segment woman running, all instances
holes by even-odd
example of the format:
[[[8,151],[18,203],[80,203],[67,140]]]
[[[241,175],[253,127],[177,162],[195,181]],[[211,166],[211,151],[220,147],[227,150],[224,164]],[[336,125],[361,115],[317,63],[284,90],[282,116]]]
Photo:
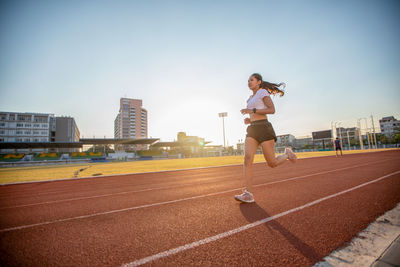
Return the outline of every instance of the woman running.
[[[250,124],[247,128],[247,133],[245,141],[244,171],[245,183],[245,188],[241,195],[236,195],[235,199],[242,202],[249,203],[254,202],[254,197],[252,193],[252,173],[254,156],[257,150],[259,145],[261,145],[264,157],[268,165],[273,168],[289,160],[294,164],[298,158],[290,148],[285,148],[285,153],[276,157],[275,156],[275,143],[277,139],[273,128],[271,124],[267,119],[267,114],[275,114],[275,109],[270,94],[283,96],[285,92],[278,87],[285,87],[285,83],[276,84],[267,82],[262,80],[262,76],[256,72],[250,76],[248,82],[248,86],[253,93],[247,101],[247,108],[241,110],[242,115],[249,114],[251,117],[243,119],[245,124]]]

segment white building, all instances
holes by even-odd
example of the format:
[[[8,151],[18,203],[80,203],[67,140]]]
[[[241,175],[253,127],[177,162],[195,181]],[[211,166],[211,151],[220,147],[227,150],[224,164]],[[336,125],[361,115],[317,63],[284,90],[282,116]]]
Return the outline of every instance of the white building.
[[[55,118],[54,114],[32,113],[4,112],[0,112],[0,142],[48,142],[55,141],[55,133],[56,129]],[[3,152],[9,152],[8,150],[6,151],[0,151]]]
[[[309,146],[310,148],[313,144],[313,140],[311,136],[304,136],[300,137],[296,137],[295,141],[294,142],[294,146],[297,148],[303,148]]]
[[[278,135],[277,138],[277,143],[276,141],[277,146],[291,146],[293,145],[295,140],[295,136],[294,136],[290,134],[287,134],[283,135]]]
[[[0,112],[0,142],[45,142],[54,141],[55,135],[55,118],[54,114],[30,113],[2,112]]]
[[[0,112],[0,142],[9,142],[28,143],[35,142],[39,143],[54,142],[79,142],[80,135],[79,130],[73,117],[57,117],[53,114],[35,113],[27,112],[23,113],[15,112]],[[18,149],[19,152],[34,151],[32,152],[47,151],[49,149]],[[14,149],[1,149],[0,152],[8,153],[9,152],[14,152]],[[70,149],[70,151],[75,151],[78,149]]]
[[[393,116],[388,116],[390,117],[384,117],[381,119],[379,121],[381,132],[383,134],[388,137],[393,137],[396,132],[400,132],[399,131],[400,127],[400,120],[395,119]],[[396,130],[397,127],[397,131]]]

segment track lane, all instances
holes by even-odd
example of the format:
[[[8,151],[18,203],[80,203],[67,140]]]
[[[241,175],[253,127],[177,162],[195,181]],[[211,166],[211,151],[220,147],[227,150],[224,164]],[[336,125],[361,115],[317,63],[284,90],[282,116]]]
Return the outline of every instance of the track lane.
[[[220,182],[225,180],[229,180],[232,175],[242,174],[242,166],[232,166],[230,167],[219,167],[206,169],[174,171],[163,173],[143,174],[139,174],[123,176],[114,176],[81,180],[74,180],[15,185],[0,186],[0,208],[4,208],[21,205],[26,205],[43,202],[58,201],[64,199],[81,198],[104,195],[120,194],[124,192],[148,190],[153,188],[172,187],[200,183],[205,183]],[[332,169],[332,162],[338,168],[351,166],[357,162],[373,161],[377,160],[369,155],[361,154],[356,155],[349,155],[343,158],[325,157],[329,159],[322,158],[314,158],[301,160],[295,165],[286,164],[284,175],[281,168],[272,169],[270,168],[265,168],[265,164],[255,164],[254,171],[254,177],[255,183],[261,183],[266,179],[269,181],[274,178],[278,179],[286,174],[295,176],[308,174],[317,170],[323,171]],[[397,151],[383,153],[372,153],[379,156],[378,160],[392,160],[398,155]]]
[[[206,176],[209,182],[214,175],[216,180],[220,180],[219,174],[235,174],[242,173],[242,165],[234,166],[205,168],[190,170],[182,170],[163,172],[135,174],[115,176],[99,177],[88,179],[75,179],[60,181],[45,182],[13,185],[4,185],[0,186],[0,203],[5,204],[9,201],[15,201],[14,205],[21,205],[34,202],[29,200],[29,198],[40,199],[47,201],[56,200],[62,198],[84,197],[94,195],[98,195],[121,192],[121,188],[125,188],[127,191],[142,190],[151,187],[172,186],[187,182],[189,180],[199,182],[203,181]],[[329,157],[300,159],[296,165],[285,164],[285,171],[300,175],[308,173],[316,168],[322,170],[332,168],[332,161],[338,167],[342,167],[351,166],[351,161],[362,159],[366,161],[371,160],[379,160],[392,159],[398,155],[399,151],[389,151],[385,153],[381,152],[362,154],[353,154],[347,155],[342,158]],[[256,163],[254,169],[255,179],[263,178],[263,174],[266,170],[265,163]],[[268,176],[280,175],[282,172],[281,168],[272,169],[267,167],[268,172]],[[20,203],[21,200],[30,202]]]
[[[213,194],[217,195],[221,192],[228,191],[232,193],[241,186],[241,177],[235,177],[238,179],[231,179],[224,183],[221,182],[210,185],[204,185],[193,187],[181,187],[174,189],[162,190],[158,190],[157,194],[149,195],[147,191],[129,195],[121,195],[99,199],[87,199],[65,203],[55,203],[38,206],[30,206],[12,209],[0,209],[0,217],[3,218],[0,222],[0,231],[10,228],[26,225],[31,225],[49,222],[67,221],[71,218],[78,217],[88,218],[92,215],[96,216],[96,213],[100,213],[99,215],[111,213],[115,211],[130,209],[143,208],[143,205],[154,206],[161,205],[165,202],[191,201],[193,199],[201,198],[205,195]],[[277,182],[291,182],[292,177],[286,177],[279,180],[273,179],[269,182],[259,185],[262,186],[269,186]],[[335,169],[323,174],[324,175],[333,174],[347,171],[352,169]],[[375,168],[383,165],[387,160],[364,167]],[[311,174],[303,179],[308,179],[315,175]],[[293,179],[302,179],[302,176],[298,176]],[[322,176],[316,175],[317,178]],[[320,172],[315,173],[320,175]],[[289,179],[289,181],[284,180]]]

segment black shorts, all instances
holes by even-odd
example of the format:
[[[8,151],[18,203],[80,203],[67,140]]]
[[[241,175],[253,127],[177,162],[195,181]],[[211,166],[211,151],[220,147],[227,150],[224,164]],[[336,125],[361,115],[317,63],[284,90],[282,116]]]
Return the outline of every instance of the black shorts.
[[[277,141],[277,138],[271,123],[266,120],[257,120],[257,121],[250,122],[252,123],[247,127],[247,133],[246,137],[251,137],[255,139],[260,144],[265,141],[272,140]]]
[[[341,147],[336,147],[336,150],[342,150]]]

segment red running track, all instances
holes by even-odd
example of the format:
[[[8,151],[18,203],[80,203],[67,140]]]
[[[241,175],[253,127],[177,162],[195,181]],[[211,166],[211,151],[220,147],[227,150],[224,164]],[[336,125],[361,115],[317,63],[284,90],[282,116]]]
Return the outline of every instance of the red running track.
[[[309,266],[319,261],[334,250],[344,245],[377,218],[400,202],[400,151],[383,152],[347,155],[340,157],[328,157],[303,159],[294,164],[288,163],[272,170],[264,164],[255,164],[254,177],[256,204],[240,204],[233,199],[242,183],[242,166],[233,166],[85,179],[0,186],[0,260],[2,266],[114,266],[143,264],[158,266],[217,266],[221,265],[238,266]]]

